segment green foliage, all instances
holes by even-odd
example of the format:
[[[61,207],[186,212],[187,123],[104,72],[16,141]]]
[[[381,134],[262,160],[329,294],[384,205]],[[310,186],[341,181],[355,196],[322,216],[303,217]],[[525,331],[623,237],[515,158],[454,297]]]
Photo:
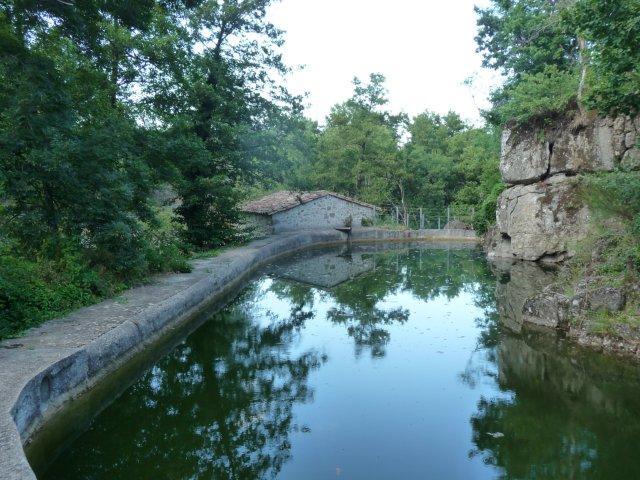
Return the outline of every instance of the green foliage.
[[[505,77],[504,86],[492,94],[493,107],[485,116],[494,124],[502,125],[513,120],[520,123],[554,117],[560,112],[565,112],[575,98],[581,111],[586,107],[597,109],[601,114],[622,113],[634,114],[640,111],[640,55],[637,46],[640,41],[640,2],[636,0],[619,1],[575,0],[550,1],[546,0],[493,0],[488,8],[477,9],[479,33],[476,39],[478,49],[484,56],[484,65],[500,71]]]
[[[640,271],[640,172],[630,172],[617,171],[594,175],[585,175],[582,179],[582,195],[596,216],[599,223],[606,225],[595,232],[592,236],[591,242],[598,243],[600,252],[597,268],[599,274],[612,278],[631,278],[636,277]],[[589,265],[589,260],[576,261],[580,265]]]
[[[614,215],[623,218],[635,225],[637,222],[636,218],[640,215],[640,172],[633,172],[615,171],[594,175],[585,175],[581,181],[583,185],[583,195],[592,208],[607,215]]]
[[[156,221],[154,225],[146,225],[145,232],[147,243],[145,254],[148,265],[148,269],[152,272],[165,272],[170,271],[174,272],[187,273],[191,271],[191,266],[186,260],[186,256],[187,246],[184,242],[182,233],[185,227],[178,223],[170,208],[163,208],[157,210]]]
[[[333,107],[327,119],[327,125],[319,136],[317,149],[318,155],[314,162],[311,175],[314,185],[360,198],[371,203],[380,204],[392,203],[399,195],[401,176],[400,170],[401,162],[398,146],[398,126],[400,119],[381,109],[386,105],[384,83],[384,77],[378,74],[372,74],[369,83],[364,86],[358,79],[354,79],[354,94],[349,100]]]
[[[561,13],[565,2],[544,0],[492,0],[489,7],[483,9],[476,7],[478,30],[476,41],[479,51],[484,55],[483,66],[496,69],[517,81],[523,74],[536,74],[542,72],[547,66],[553,66],[562,71],[571,70],[577,54],[577,40],[569,35],[567,24],[563,23]]]
[[[371,74],[369,82],[365,84],[355,79],[353,96],[345,102],[334,106],[328,118],[326,127],[317,133],[317,145],[304,168],[310,181],[305,188],[326,188],[382,206],[393,211],[397,207],[402,218],[411,209],[425,208],[431,211],[445,211],[448,204],[467,212],[475,211],[473,222],[482,231],[494,222],[495,201],[502,188],[498,167],[499,155],[499,133],[497,129],[471,128],[454,111],[442,116],[431,112],[424,112],[410,121],[402,115],[393,115],[387,109],[383,75]],[[395,219],[386,224],[396,224]],[[297,188],[289,183],[290,188]]]
[[[30,259],[19,255],[5,245],[0,253],[0,330],[0,338],[6,338],[18,334],[25,329],[37,325],[43,321],[63,314],[97,300],[103,296],[113,294],[122,288],[122,284],[111,277],[104,275],[89,265],[82,255],[66,248],[60,258],[55,262],[44,259]]]
[[[602,335],[616,335],[616,328],[622,325],[634,328],[638,328],[640,324],[638,317],[631,314],[627,311],[612,313],[613,312],[603,311],[599,311],[589,312],[588,319],[588,328],[591,333]]]
[[[637,47],[640,43],[640,1],[636,0],[617,1],[582,0],[577,2],[574,9],[566,17],[566,21],[589,42],[590,88],[588,99],[589,105],[603,112],[619,112],[632,114],[640,112],[640,51]]]
[[[246,139],[272,125],[276,132],[308,130],[313,139],[313,128],[300,119],[299,101],[273,80],[287,71],[278,52],[283,33],[267,22],[264,15],[272,0],[163,2],[158,0],[82,2],[46,2],[6,0],[0,6],[0,235],[12,245],[3,268],[17,288],[3,308],[10,321],[9,332],[100,297],[112,288],[97,289],[69,277],[69,264],[109,285],[130,285],[157,271],[184,271],[189,268],[184,259],[188,249],[211,249],[236,239],[237,207],[243,183],[248,183],[275,164],[282,151],[279,134],[261,136],[259,149],[250,147]],[[176,196],[169,205],[159,208],[153,199],[156,191],[169,185]],[[62,301],[57,294],[66,296],[56,281],[76,287],[77,304]],[[16,273],[21,265],[31,273],[44,269],[56,275],[33,276],[33,284]],[[308,143],[294,144],[301,152],[290,162],[301,163]],[[17,294],[22,291],[34,299],[32,303]],[[30,313],[23,315],[21,301]]]
[[[575,108],[576,94],[578,88],[579,76],[575,71],[563,71],[552,65],[548,65],[540,72],[533,74],[523,74],[520,81],[511,88],[505,90],[506,100],[496,105],[492,113],[493,119],[502,125],[511,122],[521,125],[540,123],[560,117]]]

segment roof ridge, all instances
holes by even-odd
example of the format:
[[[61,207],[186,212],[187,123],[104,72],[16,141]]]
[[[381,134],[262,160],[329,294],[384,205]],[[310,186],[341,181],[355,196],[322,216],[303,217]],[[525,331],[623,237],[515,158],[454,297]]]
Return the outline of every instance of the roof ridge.
[[[246,202],[240,205],[241,210],[247,213],[253,213],[266,215],[270,215],[291,209],[322,197],[331,196],[353,203],[372,208],[376,208],[375,206],[341,194],[327,190],[300,191],[288,190],[279,190],[261,198]]]

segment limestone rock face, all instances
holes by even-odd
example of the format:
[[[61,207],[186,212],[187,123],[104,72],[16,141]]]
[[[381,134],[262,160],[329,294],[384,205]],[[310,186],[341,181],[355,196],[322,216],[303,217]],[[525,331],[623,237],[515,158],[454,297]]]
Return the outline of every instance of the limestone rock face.
[[[616,166],[617,162],[626,156],[634,159],[640,157],[640,151],[636,146],[636,141],[640,136],[640,120],[621,116],[616,118],[593,118],[560,122],[556,125],[543,128],[522,129],[518,130],[507,128],[503,130],[500,170],[504,181],[509,185],[534,183],[555,174],[562,173],[573,174],[583,172],[612,171]]]
[[[621,168],[625,170],[640,170],[640,149],[634,148],[626,151],[622,159],[621,164]]]
[[[522,260],[556,262],[561,261],[573,254],[572,242],[584,235],[589,217],[587,208],[580,202],[577,192],[577,180],[562,174],[551,177],[545,181],[529,185],[517,185],[504,191],[498,199],[497,212],[497,227],[499,248],[490,251],[489,256],[493,258],[508,257]]]
[[[531,183],[541,179],[548,172],[550,155],[549,152],[549,144],[539,139],[535,132],[528,132],[522,133],[508,129],[502,131],[501,148],[501,156],[500,169],[503,180],[508,184]]]
[[[549,174],[606,171],[611,171],[615,168],[614,142],[615,137],[613,127],[608,125],[605,121],[596,120],[586,126],[578,129],[562,128],[555,132],[553,141],[550,145],[551,150]]]
[[[572,244],[585,234],[589,217],[588,209],[579,200],[576,174],[581,173],[615,170],[619,166],[626,169],[640,169],[640,148],[636,147],[640,134],[640,117],[634,118],[624,116],[600,118],[592,115],[588,118],[566,119],[542,128],[517,129],[507,128],[503,131],[500,169],[504,182],[511,186],[499,197],[497,208],[497,229],[488,236],[488,248],[489,258],[507,258],[536,261],[559,262],[573,255]]]

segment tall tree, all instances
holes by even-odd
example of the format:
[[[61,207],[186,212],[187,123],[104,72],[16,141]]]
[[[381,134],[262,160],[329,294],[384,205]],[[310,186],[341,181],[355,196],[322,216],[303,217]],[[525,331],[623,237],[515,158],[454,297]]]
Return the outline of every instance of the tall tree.
[[[383,75],[371,74],[368,84],[364,84],[358,79],[354,79],[354,94],[349,100],[333,107],[327,119],[327,124],[319,139],[318,152],[319,157],[315,168],[317,184],[379,204],[390,204],[403,199],[404,186],[401,161],[398,148],[399,132],[402,117],[392,115],[384,109],[387,103]]]

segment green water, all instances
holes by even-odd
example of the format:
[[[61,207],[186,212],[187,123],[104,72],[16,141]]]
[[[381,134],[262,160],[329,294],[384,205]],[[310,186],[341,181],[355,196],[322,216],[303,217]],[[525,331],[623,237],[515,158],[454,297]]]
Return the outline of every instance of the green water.
[[[469,479],[501,478],[516,479],[640,479],[640,371],[635,365],[583,351],[550,334],[515,328],[504,304],[517,300],[520,284],[502,269],[497,280],[479,250],[450,246],[400,247],[388,251],[378,252],[379,247],[355,247],[350,253],[337,248],[303,253],[277,263],[260,273],[234,302],[203,325],[145,373],[94,420],[89,429],[73,441],[41,477],[49,480],[106,479]]]

